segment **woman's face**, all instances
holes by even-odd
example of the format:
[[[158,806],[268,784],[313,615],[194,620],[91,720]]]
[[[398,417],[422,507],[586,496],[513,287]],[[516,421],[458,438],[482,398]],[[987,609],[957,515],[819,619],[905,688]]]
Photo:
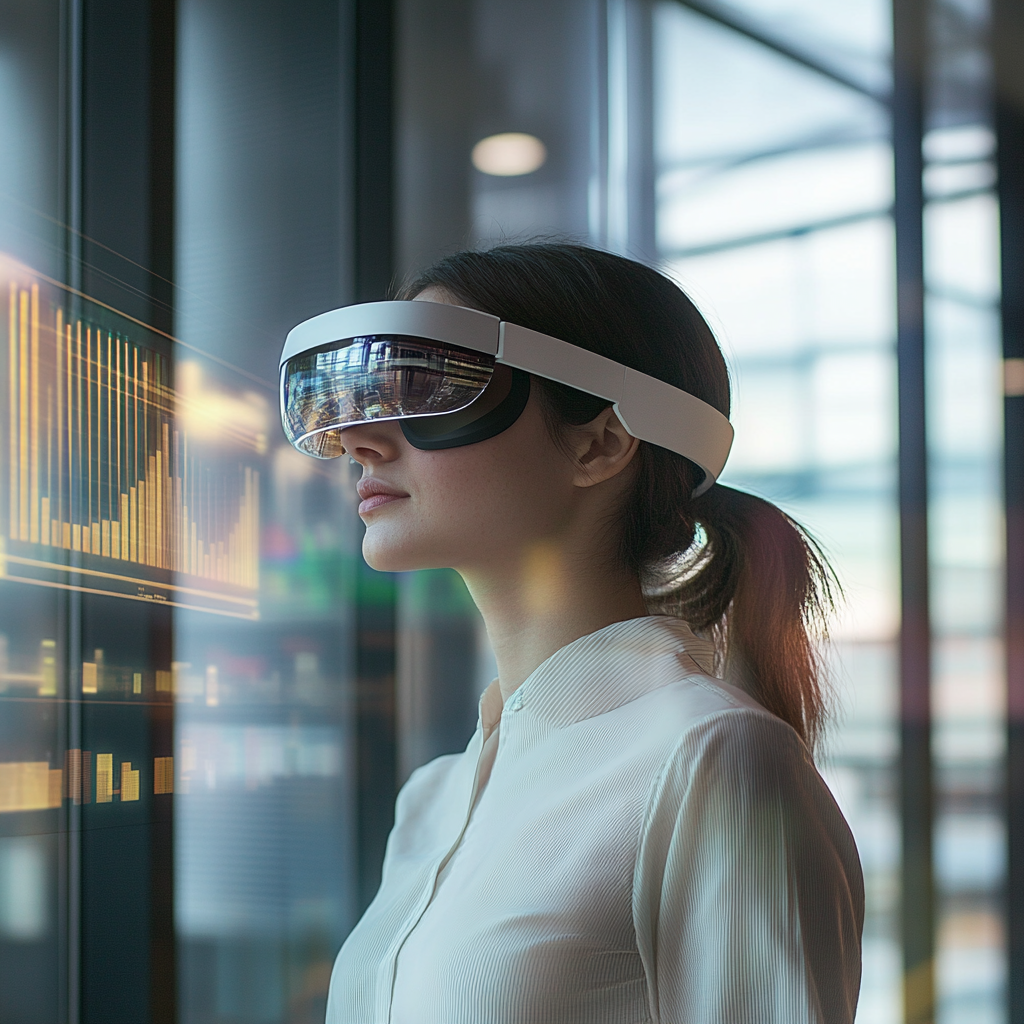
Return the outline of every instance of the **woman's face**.
[[[469,573],[520,563],[539,547],[578,531],[588,532],[592,542],[596,524],[608,518],[606,505],[621,490],[622,482],[614,479],[631,459],[636,445],[609,410],[607,428],[603,417],[579,431],[576,441],[577,457],[555,444],[549,432],[535,387],[523,413],[511,427],[489,439],[460,447],[431,451],[413,448],[395,421],[355,425],[343,431],[345,449],[362,467],[359,513],[366,527],[362,550],[367,563],[378,570],[395,571],[448,567]],[[443,302],[444,296],[429,288],[417,298]]]
[[[368,564],[379,570],[396,571],[442,567],[472,570],[516,556],[532,544],[560,534],[571,520],[574,493],[572,463],[552,442],[537,395],[534,390],[522,415],[511,427],[492,438],[465,446],[434,451],[419,450],[408,443],[397,421],[356,425],[345,429],[342,437],[347,451],[362,467],[359,513],[366,527],[362,550]]]

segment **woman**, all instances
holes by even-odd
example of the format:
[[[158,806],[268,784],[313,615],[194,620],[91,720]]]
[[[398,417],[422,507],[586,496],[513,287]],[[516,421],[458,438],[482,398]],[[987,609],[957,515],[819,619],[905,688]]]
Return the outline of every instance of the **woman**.
[[[331,982],[327,1024],[543,1024],[658,1021],[667,1024],[836,1024],[853,1021],[859,987],[863,886],[854,840],[808,753],[824,721],[824,697],[808,626],[828,604],[828,570],[794,522],[770,503],[716,483],[701,494],[702,473],[691,460],[631,436],[609,401],[535,376],[515,421],[484,439],[436,449],[413,443],[395,418],[357,423],[340,432],[343,448],[363,469],[358,486],[366,562],[386,572],[450,566],[461,574],[485,621],[500,673],[481,698],[479,727],[464,753],[439,758],[414,773],[399,795],[379,892],[339,953]],[[729,415],[729,383],[723,356],[698,310],[668,278],[624,258],[570,244],[533,244],[451,255],[419,277],[401,298],[470,307],[600,354],[666,382]]]

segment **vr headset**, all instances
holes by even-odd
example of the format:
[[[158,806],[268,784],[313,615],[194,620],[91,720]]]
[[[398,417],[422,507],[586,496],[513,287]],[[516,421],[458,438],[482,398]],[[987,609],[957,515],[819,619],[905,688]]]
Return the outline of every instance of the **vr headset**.
[[[727,418],[705,402],[660,380],[585,349],[466,307],[417,300],[362,303],[330,311],[302,322],[288,333],[280,360],[280,401],[284,433],[295,448],[318,459],[332,459],[344,454],[343,430],[350,425],[397,419],[407,440],[416,448],[428,450],[465,446],[494,436],[515,423],[528,401],[531,374],[566,385],[609,402],[630,435],[686,457],[703,471],[704,477],[693,493],[695,497],[709,488],[721,473],[732,445],[733,429]]]

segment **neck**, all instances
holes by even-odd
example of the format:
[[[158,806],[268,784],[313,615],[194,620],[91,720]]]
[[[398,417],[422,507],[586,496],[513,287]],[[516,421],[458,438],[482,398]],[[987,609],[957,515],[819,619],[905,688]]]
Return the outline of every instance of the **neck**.
[[[491,566],[461,572],[471,594],[482,615],[496,659],[503,701],[508,698],[534,670],[561,647],[608,625],[648,614],[638,579],[611,560],[595,564],[592,551],[587,558],[566,544],[553,541],[535,545],[511,565]]]

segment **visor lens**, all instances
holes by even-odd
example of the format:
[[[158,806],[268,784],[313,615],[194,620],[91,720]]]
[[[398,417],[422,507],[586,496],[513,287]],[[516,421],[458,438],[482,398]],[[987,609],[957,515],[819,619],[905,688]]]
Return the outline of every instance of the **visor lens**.
[[[373,336],[332,343],[290,359],[282,369],[281,392],[282,421],[287,438],[297,449],[321,459],[336,458],[344,452],[340,428],[357,423],[452,413],[468,406],[485,390],[494,370],[495,357],[418,338],[398,336]]]

